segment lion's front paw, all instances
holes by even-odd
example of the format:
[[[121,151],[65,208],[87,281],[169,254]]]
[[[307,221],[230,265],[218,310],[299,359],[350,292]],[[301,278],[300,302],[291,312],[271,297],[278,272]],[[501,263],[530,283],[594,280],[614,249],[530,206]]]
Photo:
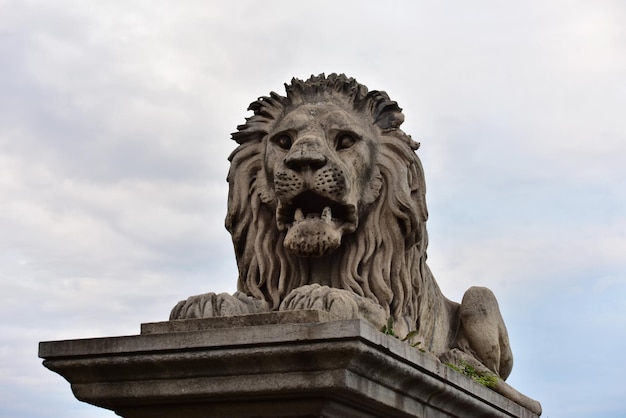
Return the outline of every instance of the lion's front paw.
[[[290,292],[280,305],[279,310],[320,310],[329,312],[343,319],[350,319],[358,317],[358,305],[354,299],[353,294],[344,290],[340,289],[331,288],[327,286],[322,286],[318,284],[312,284],[297,288]]]
[[[319,310],[326,311],[342,319],[354,319],[359,318],[366,319],[379,329],[385,324],[387,315],[384,309],[373,301],[362,297],[348,290],[333,288],[316,284],[312,284],[297,288],[290,292],[280,305],[279,310],[283,311],[288,310]]]
[[[266,302],[250,297],[238,291],[233,295],[225,293],[216,294],[211,292],[204,294],[189,297],[188,299],[181,301],[173,308],[170,314],[170,320],[180,319],[203,318],[219,316],[233,316],[254,313],[265,312],[269,310]]]

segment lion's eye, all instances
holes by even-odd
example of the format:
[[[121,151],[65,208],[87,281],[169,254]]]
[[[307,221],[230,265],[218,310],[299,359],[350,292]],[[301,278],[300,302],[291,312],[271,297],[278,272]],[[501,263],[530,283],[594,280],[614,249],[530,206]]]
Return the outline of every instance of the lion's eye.
[[[284,134],[279,136],[275,139],[275,143],[281,148],[285,150],[289,150],[291,148],[292,144],[292,140],[290,136]]]
[[[336,143],[336,148],[337,150],[341,150],[346,149],[351,147],[356,143],[356,139],[352,135],[346,134],[344,133],[339,136]]]

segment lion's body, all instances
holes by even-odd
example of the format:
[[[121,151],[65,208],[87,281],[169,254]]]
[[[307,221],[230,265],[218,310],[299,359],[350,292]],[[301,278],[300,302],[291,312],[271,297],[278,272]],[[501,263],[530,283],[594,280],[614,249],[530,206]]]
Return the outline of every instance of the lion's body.
[[[273,93],[250,104],[254,113],[232,136],[239,144],[230,157],[228,212],[226,226],[232,236],[239,271],[238,292],[234,296],[209,294],[192,297],[179,303],[172,311],[171,319],[294,309],[326,309],[344,317],[363,317],[379,327],[392,320],[396,334],[402,336],[411,332],[412,342],[442,358],[470,360],[505,379],[511,371],[512,361],[506,330],[493,294],[485,288],[470,288],[461,304],[451,302],[443,296],[426,263],[427,234],[424,172],[415,151],[420,146],[399,128],[404,118],[399,107],[383,92],[371,91],[351,78],[334,74],[312,77],[306,81],[294,79],[286,87],[287,97]]]

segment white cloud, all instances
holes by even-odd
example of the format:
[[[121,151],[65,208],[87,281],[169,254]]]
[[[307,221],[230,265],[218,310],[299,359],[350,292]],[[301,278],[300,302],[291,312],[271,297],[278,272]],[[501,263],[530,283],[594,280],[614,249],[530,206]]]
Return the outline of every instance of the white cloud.
[[[617,329],[624,324],[624,309],[614,301],[624,296],[626,176],[622,155],[626,152],[626,126],[620,113],[625,106],[626,32],[620,20],[625,10],[620,2],[534,2],[517,4],[497,2],[319,2],[314,6],[284,1],[260,3],[78,2],[7,1],[0,6],[0,101],[0,313],[13,321],[2,325],[0,372],[10,397],[0,399],[0,416],[41,417],[41,410],[25,399],[39,398],[62,416],[112,416],[78,404],[56,376],[43,369],[34,355],[37,340],[137,333],[140,322],[164,319],[177,299],[207,291],[234,291],[236,272],[230,239],[224,229],[227,157],[235,144],[227,138],[245,118],[247,103],[272,90],[282,93],[282,82],[322,72],[345,72],[372,88],[385,90],[406,110],[405,130],[423,144],[419,152],[426,170],[430,212],[431,266],[445,293],[456,301],[468,286],[481,283],[495,288],[522,357],[513,376],[547,402],[546,416],[558,416],[570,390],[587,390],[590,403],[620,406],[619,393],[597,392],[596,387],[619,386],[620,379],[608,371],[602,386],[560,377],[562,364],[536,363],[551,370],[549,376],[535,364],[537,337],[551,342],[588,333],[596,338],[598,357],[624,345],[622,336],[595,334],[592,329],[607,321]],[[583,352],[547,346],[544,358],[578,361]],[[585,295],[587,322],[573,323],[565,315]],[[584,398],[574,405],[584,411]]]

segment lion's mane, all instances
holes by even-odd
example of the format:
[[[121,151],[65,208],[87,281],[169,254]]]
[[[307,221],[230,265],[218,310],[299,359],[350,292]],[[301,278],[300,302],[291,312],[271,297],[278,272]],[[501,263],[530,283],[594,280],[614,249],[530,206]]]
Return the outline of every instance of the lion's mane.
[[[273,125],[289,112],[302,104],[323,101],[336,101],[350,104],[355,113],[365,114],[379,130],[377,164],[382,182],[378,199],[366,208],[354,233],[344,236],[339,250],[329,256],[333,274],[327,285],[352,291],[377,302],[396,320],[404,319],[410,329],[418,329],[425,338],[432,332],[435,301],[441,299],[438,288],[425,262],[427,246],[425,188],[423,169],[415,151],[420,146],[399,128],[405,117],[396,103],[383,91],[370,91],[351,77],[333,74],[327,77],[322,74],[304,81],[294,78],[286,88],[286,97],[272,93],[253,102],[249,107],[254,113],[231,137],[239,144],[229,158],[231,165],[227,179],[230,186],[226,227],[232,235],[239,271],[238,290],[267,302],[275,310],[291,290],[306,284],[306,262],[285,250],[282,244],[286,234],[278,230],[275,217],[276,199],[266,179],[264,163],[267,136]]]

